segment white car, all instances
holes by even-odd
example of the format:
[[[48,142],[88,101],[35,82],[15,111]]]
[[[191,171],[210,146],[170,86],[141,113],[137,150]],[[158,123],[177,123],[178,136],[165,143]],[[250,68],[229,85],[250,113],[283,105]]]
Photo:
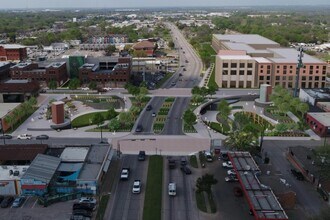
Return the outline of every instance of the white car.
[[[140,193],[141,189],[141,181],[139,180],[134,180],[133,186],[132,193]]]
[[[17,139],[24,140],[31,140],[32,139],[32,135],[26,134],[20,134],[22,135],[19,135],[18,134]]]
[[[79,203],[87,203],[96,204],[96,199],[92,197],[81,197],[79,201]]]
[[[233,167],[232,163],[229,161],[225,162],[223,162],[222,165],[222,167],[232,169]]]
[[[109,91],[113,89],[109,87],[108,87],[104,87],[103,89],[107,91]]]
[[[236,176],[236,173],[234,169],[231,169],[227,171],[227,174],[230,175]]]
[[[81,90],[82,90],[86,91],[90,89],[87,87],[82,87]]]

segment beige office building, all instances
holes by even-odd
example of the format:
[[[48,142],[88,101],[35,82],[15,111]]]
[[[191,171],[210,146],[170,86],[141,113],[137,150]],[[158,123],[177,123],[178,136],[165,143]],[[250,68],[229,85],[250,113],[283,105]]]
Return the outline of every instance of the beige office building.
[[[217,85],[221,88],[259,88],[261,84],[268,84],[273,86],[277,85],[281,85],[286,88],[294,88],[296,77],[296,71],[298,51],[291,48],[281,48],[279,44],[261,36],[257,35],[244,35],[213,35],[212,47],[219,53],[216,57],[215,77]],[[325,86],[327,70],[327,64],[324,62],[304,53],[303,62],[305,67],[300,69],[299,88],[320,88]]]

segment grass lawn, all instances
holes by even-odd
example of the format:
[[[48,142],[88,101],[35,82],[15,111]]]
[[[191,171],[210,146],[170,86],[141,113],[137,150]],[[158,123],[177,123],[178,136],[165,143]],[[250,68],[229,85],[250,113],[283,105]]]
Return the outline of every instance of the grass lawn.
[[[215,81],[215,67],[214,67],[212,72],[207,86],[209,86],[207,87],[213,86],[218,89],[219,88],[216,82]]]
[[[90,123],[90,122],[95,114],[99,112],[92,112],[94,113],[90,113],[83,115],[82,115],[76,118],[72,121],[72,127],[77,127],[77,128],[86,126],[93,125],[93,123]],[[106,117],[107,113],[107,111],[103,111],[105,112],[100,112],[101,113],[104,118]]]
[[[197,206],[199,210],[204,211],[202,212],[207,212],[205,201],[205,200],[204,196],[202,192],[200,193],[199,193],[196,191],[195,193]]]
[[[229,133],[230,129],[230,128],[227,127],[222,125],[222,124],[215,122],[211,122],[210,124],[210,128],[220,133],[225,134],[225,135]]]
[[[107,205],[108,201],[110,197],[110,195],[103,195],[101,198],[98,210],[96,217],[96,220],[103,220],[104,215]]]
[[[189,125],[186,123],[184,123],[184,132],[187,133],[197,133],[197,132],[194,127],[193,125]]]
[[[158,122],[153,125],[153,129],[155,133],[160,133],[163,129],[165,124],[160,122]]]
[[[196,155],[192,155],[191,157],[190,155],[189,161],[191,166],[195,168],[198,168],[197,158]]]
[[[154,156],[150,156],[148,170],[146,189],[145,196],[143,212],[143,220],[150,220],[161,219],[162,194],[162,190],[163,170],[163,157],[158,155]]]

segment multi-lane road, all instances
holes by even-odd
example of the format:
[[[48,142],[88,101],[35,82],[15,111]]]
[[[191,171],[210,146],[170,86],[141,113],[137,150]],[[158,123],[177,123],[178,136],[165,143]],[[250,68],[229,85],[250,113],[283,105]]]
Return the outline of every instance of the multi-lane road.
[[[162,88],[169,88],[173,87],[180,88],[191,88],[199,84],[201,79],[200,75],[202,68],[202,62],[192,47],[174,24],[170,23],[166,23],[167,27],[171,30],[172,37],[175,45],[179,52],[179,67],[176,73],[166,82],[164,84]],[[186,109],[190,101],[190,97],[180,97],[176,98],[169,113],[163,130],[161,134],[164,135],[183,135],[182,126],[182,114]],[[154,118],[152,116],[152,112],[157,113],[163,103],[165,99],[164,97],[155,97],[147,104],[152,106],[153,110],[149,111],[143,111],[136,123],[133,129],[135,129],[137,125],[142,125],[143,129],[143,134],[153,134],[152,126]]]

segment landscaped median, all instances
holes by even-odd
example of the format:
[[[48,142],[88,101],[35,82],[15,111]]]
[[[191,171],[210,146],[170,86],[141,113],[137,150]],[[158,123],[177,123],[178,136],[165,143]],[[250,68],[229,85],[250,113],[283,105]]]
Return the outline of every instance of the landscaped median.
[[[155,121],[153,127],[153,131],[158,134],[161,133],[164,127],[167,117],[168,114],[170,110],[175,99],[174,97],[169,97],[168,99],[167,97],[165,101],[158,112],[157,117],[156,115]]]
[[[154,155],[156,156],[150,156],[148,170],[146,189],[145,196],[143,212],[143,219],[146,220],[150,220],[161,219],[162,196],[162,192],[163,172],[163,157],[158,155]]]
[[[108,201],[110,197],[110,195],[103,195],[100,200],[100,202],[96,218],[94,219],[99,220],[103,220],[105,211],[107,206]]]
[[[105,118],[107,117],[107,111],[102,112],[98,111],[96,112],[89,113],[76,117],[78,118],[73,119],[71,123],[72,125],[72,127],[77,128],[91,125],[95,124],[92,120],[95,114],[96,115],[97,113],[101,113],[104,119]]]

